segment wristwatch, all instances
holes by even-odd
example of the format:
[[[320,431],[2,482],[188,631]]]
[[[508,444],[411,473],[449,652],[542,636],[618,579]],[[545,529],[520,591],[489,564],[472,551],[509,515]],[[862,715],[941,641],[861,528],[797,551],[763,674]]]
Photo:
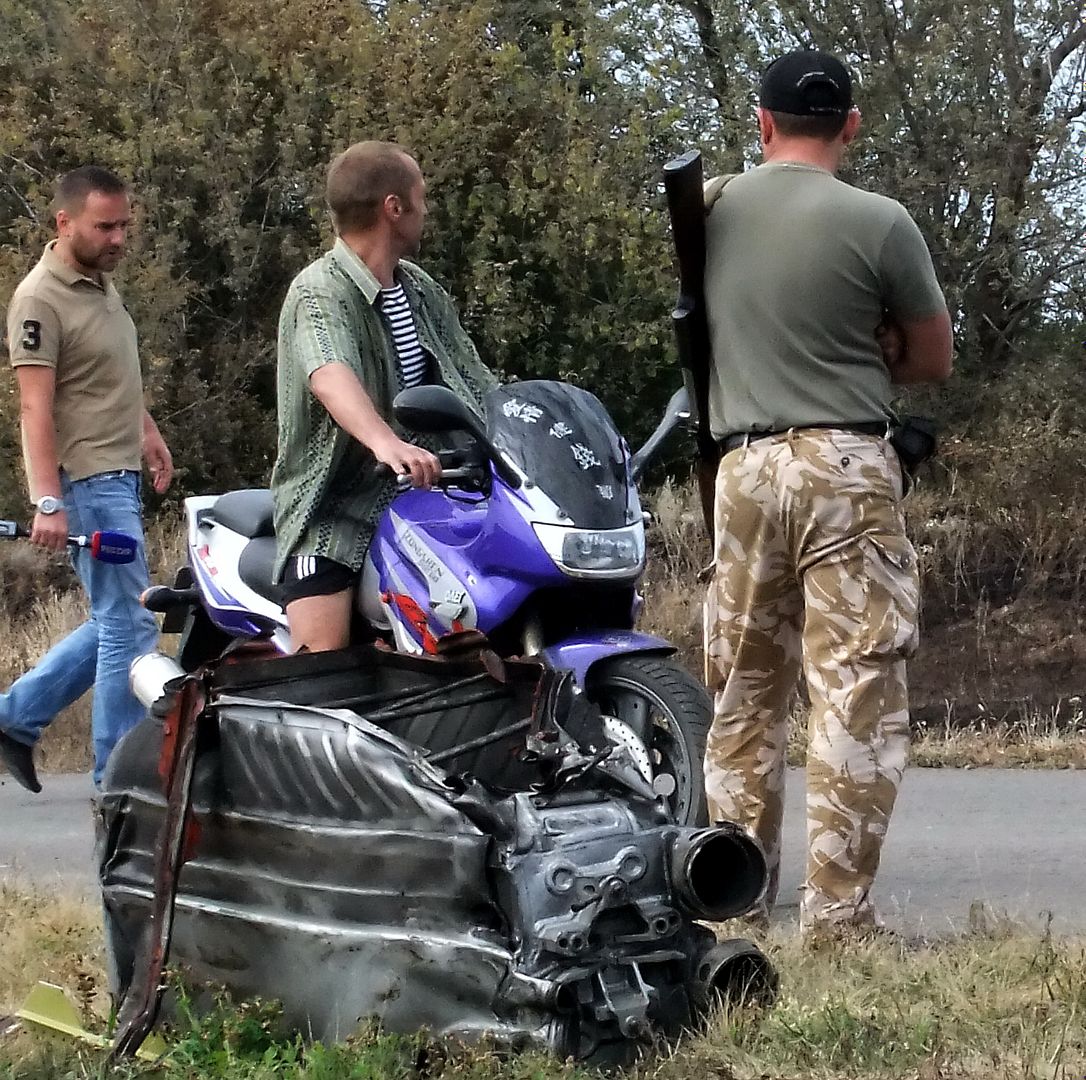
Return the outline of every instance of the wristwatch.
[[[39,513],[46,515],[51,515],[65,508],[61,499],[50,495],[45,495],[38,499],[35,505]]]

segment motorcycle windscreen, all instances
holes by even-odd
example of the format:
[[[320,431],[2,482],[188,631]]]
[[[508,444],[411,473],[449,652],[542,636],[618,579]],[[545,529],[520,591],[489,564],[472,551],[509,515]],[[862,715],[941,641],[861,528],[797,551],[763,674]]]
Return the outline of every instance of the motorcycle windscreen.
[[[488,435],[496,447],[507,455],[578,527],[594,529],[621,528],[629,523],[629,489],[628,474],[620,436],[604,406],[594,395],[578,387],[559,382],[538,380],[509,384],[488,393],[485,403]]]

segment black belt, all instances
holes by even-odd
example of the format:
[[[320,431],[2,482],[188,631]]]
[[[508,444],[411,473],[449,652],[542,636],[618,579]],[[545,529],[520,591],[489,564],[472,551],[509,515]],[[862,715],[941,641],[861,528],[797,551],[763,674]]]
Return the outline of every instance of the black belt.
[[[726,454],[738,448],[762,439],[788,434],[790,431],[799,432],[813,429],[834,430],[865,435],[886,436],[891,425],[889,420],[852,423],[829,422],[821,423],[808,423],[777,431],[757,431],[735,433],[725,437],[719,444],[722,453]]]

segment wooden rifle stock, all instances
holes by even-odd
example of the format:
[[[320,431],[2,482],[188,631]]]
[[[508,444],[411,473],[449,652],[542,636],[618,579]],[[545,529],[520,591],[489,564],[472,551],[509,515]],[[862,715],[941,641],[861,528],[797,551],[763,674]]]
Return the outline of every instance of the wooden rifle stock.
[[[698,455],[697,474],[703,517],[711,540],[714,536],[715,475],[719,459],[719,449],[710,431],[708,402],[711,350],[704,291],[706,250],[705,202],[703,192],[703,172],[700,152],[692,150],[664,165],[664,184],[679,274],[679,293],[672,315],[680,363],[695,423]]]

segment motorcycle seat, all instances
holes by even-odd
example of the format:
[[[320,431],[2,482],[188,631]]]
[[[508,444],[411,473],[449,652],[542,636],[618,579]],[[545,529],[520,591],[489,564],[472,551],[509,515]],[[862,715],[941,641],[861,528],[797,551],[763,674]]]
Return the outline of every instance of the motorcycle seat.
[[[251,540],[243,549],[238,560],[238,573],[242,581],[255,592],[276,604],[282,606],[282,586],[272,583],[272,573],[276,555],[276,542],[274,536],[261,536]]]
[[[243,489],[222,494],[213,504],[209,516],[225,527],[248,538],[274,537],[273,502],[270,491],[266,489]]]

